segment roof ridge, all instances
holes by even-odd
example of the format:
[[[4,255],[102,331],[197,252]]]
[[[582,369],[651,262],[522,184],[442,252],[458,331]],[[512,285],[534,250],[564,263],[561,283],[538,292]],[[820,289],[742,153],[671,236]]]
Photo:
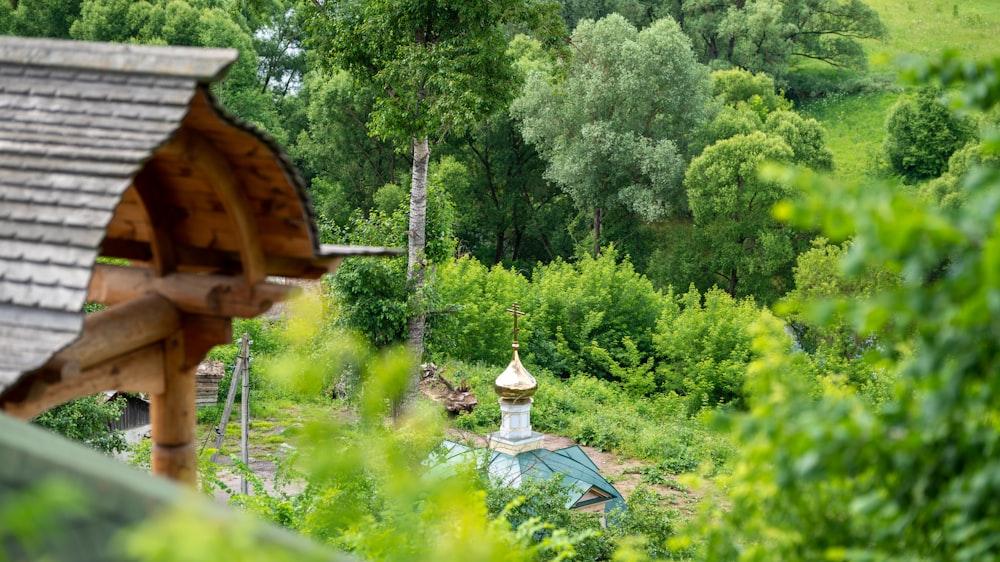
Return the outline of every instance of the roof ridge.
[[[71,69],[83,69],[106,72],[183,77],[206,83],[219,80],[228,68],[239,57],[239,52],[234,49],[170,46],[157,46],[126,44],[115,44],[83,41],[0,36],[0,63]]]

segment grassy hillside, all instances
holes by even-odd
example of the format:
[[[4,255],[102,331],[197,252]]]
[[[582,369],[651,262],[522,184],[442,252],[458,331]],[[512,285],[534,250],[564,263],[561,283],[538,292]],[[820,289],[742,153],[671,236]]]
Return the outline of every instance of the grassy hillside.
[[[932,56],[948,48],[959,49],[964,55],[979,58],[990,58],[1000,56],[1000,5],[999,0],[867,0],[868,4],[878,11],[890,34],[884,42],[867,41],[871,71],[877,74],[894,74],[897,70],[896,61],[900,55],[909,54]],[[882,149],[883,129],[886,113],[898,97],[893,91],[849,96],[836,96],[806,103],[800,107],[803,113],[820,121],[826,130],[827,142],[835,157],[835,175],[847,182],[858,181],[874,171]]]
[[[996,39],[1000,32],[1000,3],[996,0],[867,0],[867,4],[879,12],[881,18],[889,30],[890,38],[883,42],[871,42],[868,46],[872,71],[894,70],[893,61],[902,54],[934,55],[946,48],[958,49],[968,56],[983,58],[1000,56],[1000,43]]]

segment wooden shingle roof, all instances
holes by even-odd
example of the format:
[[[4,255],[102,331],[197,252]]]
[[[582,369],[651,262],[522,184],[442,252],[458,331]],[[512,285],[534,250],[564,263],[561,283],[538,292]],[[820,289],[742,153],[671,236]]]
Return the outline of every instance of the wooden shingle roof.
[[[342,256],[387,254],[382,248],[321,246],[307,189],[285,154],[267,135],[221,110],[207,85],[220,78],[238,55],[236,50],[101,44],[56,40],[0,37],[0,393],[79,338],[83,325],[83,305],[97,283],[113,273],[142,281],[142,269],[159,278],[173,274],[217,275],[243,279],[249,292],[269,275],[315,278],[332,268]],[[97,256],[129,259],[133,267],[96,266]]]
[[[118,203],[137,171],[181,124],[199,80],[216,79],[237,56],[233,50],[197,51],[197,68],[177,66],[176,49],[158,48],[154,52],[114,46],[2,37],[0,41],[0,389],[24,372],[38,367],[77,337],[83,323],[82,311],[95,258]],[[125,73],[134,69],[143,69],[137,74]]]

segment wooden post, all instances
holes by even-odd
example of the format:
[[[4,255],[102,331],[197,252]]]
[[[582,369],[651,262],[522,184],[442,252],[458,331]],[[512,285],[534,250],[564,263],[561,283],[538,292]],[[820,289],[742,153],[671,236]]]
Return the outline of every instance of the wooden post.
[[[248,441],[249,417],[250,388],[248,346],[244,346],[242,360],[244,366],[243,371],[242,387],[241,410],[241,457],[244,464],[248,469],[249,465],[249,445]],[[248,483],[244,472],[241,476],[241,494],[248,495]]]
[[[197,474],[197,453],[195,443],[196,421],[195,401],[196,389],[195,378],[198,366],[185,367],[184,340],[183,331],[177,331],[164,341],[164,392],[150,395],[150,407],[151,429],[153,444],[151,464],[153,473],[192,486],[196,486]]]
[[[248,348],[248,334],[244,333],[241,339],[239,351],[236,358],[225,405],[223,413],[219,424],[216,428],[217,435],[215,445],[216,452],[212,457],[212,462],[217,462],[219,454],[224,438],[229,419],[231,415],[238,383],[241,379],[243,369],[245,368],[244,357]]]

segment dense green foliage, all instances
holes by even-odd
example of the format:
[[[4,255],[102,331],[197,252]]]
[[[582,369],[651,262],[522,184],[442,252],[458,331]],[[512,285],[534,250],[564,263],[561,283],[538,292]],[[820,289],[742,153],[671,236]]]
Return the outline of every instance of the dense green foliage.
[[[815,120],[803,118],[793,111],[770,77],[741,70],[731,70],[713,73],[714,92],[718,106],[715,117],[703,126],[697,137],[704,148],[688,167],[684,183],[692,219],[691,229],[678,229],[673,245],[659,251],[665,263],[658,277],[675,287],[691,282],[704,291],[717,284],[733,296],[754,296],[760,303],[769,304],[787,291],[791,284],[791,266],[808,239],[805,234],[780,224],[773,219],[770,210],[775,203],[793,194],[783,184],[759,178],[757,170],[765,162],[793,162],[821,170],[832,168],[832,155],[825,147],[822,130]]]
[[[438,296],[454,311],[435,320],[427,348],[439,357],[501,365],[509,359],[510,318],[505,304],[517,300],[529,313],[521,322],[522,357],[530,364],[562,378],[578,379],[592,377],[610,382],[629,400],[671,392],[683,397],[688,415],[697,413],[703,407],[729,403],[738,408],[744,406],[744,373],[753,356],[750,352],[750,326],[764,313],[749,298],[739,302],[716,288],[703,295],[693,287],[685,295],[664,294],[654,289],[648,280],[636,273],[628,261],[619,262],[613,247],[597,258],[583,257],[576,265],[558,262],[537,268],[530,279],[498,266],[490,269],[466,257],[438,268]]]
[[[0,34],[6,34],[28,36],[69,38],[71,25],[80,16],[81,0],[19,0],[15,2],[0,2]]]
[[[893,170],[909,181],[939,177],[947,168],[949,159],[953,153],[972,139],[974,132],[973,126],[968,119],[955,116],[941,100],[942,92],[937,88],[924,87],[914,96],[904,95],[890,110],[886,119],[886,135],[884,146],[886,156]]]
[[[704,407],[713,407],[722,403],[744,408],[747,394],[744,384],[747,366],[752,358],[750,327],[762,314],[750,298],[738,302],[720,289],[712,289],[703,296],[693,288],[678,299],[680,306],[666,307],[659,318],[655,340],[659,352],[665,359],[659,368],[664,387],[685,394],[688,413],[692,415]]]
[[[990,557],[998,540],[996,349],[998,216],[998,66],[946,60],[917,69],[921,79],[897,100],[885,77],[865,75],[868,53],[924,50],[931,19],[945,40],[976,50],[979,34],[996,35],[997,7],[980,2],[927,6],[856,0],[596,0],[473,2],[238,0],[23,0],[0,2],[0,33],[144,43],[235,47],[242,56],[214,91],[229,110],[264,129],[287,147],[310,185],[325,242],[403,246],[417,237],[409,190],[427,172],[427,216],[417,261],[397,259],[345,261],[338,275],[323,281],[323,297],[284,321],[242,321],[234,333],[251,332],[256,371],[284,374],[290,386],[255,376],[254,391],[269,398],[345,408],[336,421],[287,429],[303,437],[283,467],[306,488],[274,491],[255,479],[256,494],[235,502],[265,518],[366,559],[392,560],[686,558],[717,560],[976,560]],[[532,417],[535,428],[633,459],[644,485],[686,490],[675,475],[698,470],[710,488],[701,520],[688,530],[653,489],[640,486],[607,530],[565,511],[551,481],[504,489],[471,472],[449,480],[430,477],[425,462],[443,436],[444,420],[420,406],[407,413],[396,409],[414,362],[392,346],[407,339],[408,319],[427,314],[427,355],[474,389],[481,406],[450,423],[481,434],[496,429],[500,413],[492,404],[492,381],[510,358],[510,303],[529,312],[521,321],[521,357],[540,382]],[[269,559],[288,553],[260,551],[230,528],[197,553],[183,537],[207,535],[193,515],[183,513],[127,543],[138,558],[217,557],[235,540],[239,556]],[[47,413],[38,422],[109,451],[119,447],[103,421],[115,407],[84,399]],[[770,161],[800,167],[797,173],[760,172]],[[790,101],[827,95],[800,114]],[[939,101],[945,91],[964,111],[959,116]],[[231,366],[235,345],[212,353]],[[363,344],[341,344],[345,331],[361,334]],[[709,420],[732,424],[733,436],[718,432]],[[869,41],[885,37],[884,20],[895,31],[890,44]],[[822,179],[806,169],[834,173],[845,182]],[[413,264],[426,274],[426,285],[413,281]],[[870,183],[890,170],[896,183]]]
[[[844,313],[837,310],[835,303],[838,299],[855,298],[869,298],[899,284],[899,276],[876,264],[864,264],[861,274],[848,276],[843,273],[842,262],[848,254],[849,243],[831,244],[824,237],[813,240],[813,248],[799,255],[795,269],[795,287],[779,307],[795,332],[799,343],[828,372],[843,376],[849,382],[878,400],[888,387],[883,381],[885,373],[878,374],[865,362],[858,359],[878,345],[878,334],[858,331]],[[818,324],[806,312],[806,308],[825,307],[830,309]]]
[[[108,401],[102,393],[70,401],[45,412],[34,418],[33,422],[63,436],[85,443],[102,452],[114,453],[123,451],[128,447],[120,431],[112,430],[109,423],[121,415],[125,401],[120,399]]]
[[[717,61],[757,72],[762,71],[778,77],[786,75],[790,68],[804,60],[817,60],[835,66],[865,68],[867,61],[860,39],[882,38],[887,33],[877,13],[860,0],[678,0],[669,3],[668,13],[679,20],[694,42],[696,51],[704,62]]]
[[[603,241],[601,234],[602,213],[620,208],[639,220],[654,221],[674,212],[682,198],[680,186],[687,155],[687,133],[704,119],[710,84],[706,68],[695,62],[688,39],[673,20],[662,19],[640,32],[620,16],[612,15],[595,22],[581,21],[570,39],[575,48],[562,81],[546,72],[530,73],[520,96],[511,107],[512,113],[521,121],[524,138],[535,145],[547,163],[546,176],[571,196],[579,212],[593,213],[593,245],[596,253]]]
[[[769,338],[760,337],[756,344],[766,357],[750,369],[757,392],[750,417],[741,425],[741,455],[730,486],[732,505],[710,537],[708,558],[723,560],[818,560],[978,560],[994,550],[998,535],[995,473],[997,440],[994,329],[999,176],[995,167],[980,167],[965,178],[966,205],[943,210],[931,202],[876,184],[847,190],[800,174],[798,184],[810,187],[802,205],[783,207],[782,214],[805,226],[820,227],[836,241],[853,235],[853,243],[843,263],[849,279],[860,275],[866,266],[884,267],[900,276],[900,282],[873,293],[872,297],[841,299],[837,306],[860,332],[881,332],[870,366],[898,377],[890,399],[877,407],[831,383],[813,400],[804,395],[802,360]],[[997,63],[978,65],[947,58],[936,64],[915,67],[915,76],[940,81],[945,86],[963,85],[961,98],[968,109],[985,109],[999,103]],[[998,141],[992,132],[986,149],[994,153]],[[817,322],[825,316],[822,307],[812,313]]]

